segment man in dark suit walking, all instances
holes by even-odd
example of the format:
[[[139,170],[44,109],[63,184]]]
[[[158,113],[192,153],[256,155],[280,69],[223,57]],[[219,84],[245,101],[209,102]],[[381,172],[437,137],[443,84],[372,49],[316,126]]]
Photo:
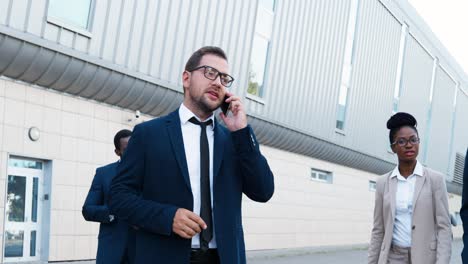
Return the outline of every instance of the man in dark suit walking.
[[[463,181],[462,203],[462,206],[460,212],[460,216],[463,224],[463,228],[464,232],[463,235],[463,239],[464,247],[462,251],[462,263],[467,264],[468,262],[468,148],[466,153],[464,166]]]
[[[136,263],[169,263],[173,264],[204,263],[242,264],[246,263],[241,211],[242,193],[246,194],[250,199],[261,202],[266,202],[272,197],[274,190],[273,175],[264,157],[260,152],[258,143],[251,128],[247,123],[247,118],[244,107],[239,97],[227,91],[234,79],[228,74],[229,68],[225,52],[218,47],[203,47],[194,53],[188,61],[182,76],[184,91],[184,100],[179,109],[166,116],[152,120],[136,126],[133,133],[126,153],[111,186],[110,207],[118,216],[128,219],[129,223],[139,228],[136,239]],[[220,117],[227,127],[222,126],[215,118],[213,112],[224,102],[230,104],[231,113],[227,116],[220,112]]]
[[[129,230],[128,224],[124,220],[120,219],[111,213],[108,207],[109,190],[112,179],[116,174],[118,165],[120,160],[97,169],[89,192],[82,209],[83,216],[88,221],[100,222],[100,229],[98,239],[98,247],[96,259],[97,264],[110,263],[108,264],[130,263],[128,248]],[[131,136],[131,131],[125,129],[119,131],[114,138],[115,152],[117,156],[121,157],[126,149],[129,140]]]

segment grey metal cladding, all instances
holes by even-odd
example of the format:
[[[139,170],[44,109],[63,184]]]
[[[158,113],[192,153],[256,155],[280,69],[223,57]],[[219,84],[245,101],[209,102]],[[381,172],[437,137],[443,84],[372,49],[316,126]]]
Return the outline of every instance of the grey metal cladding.
[[[428,132],[430,143],[427,147],[427,158],[426,163],[436,170],[440,171],[444,173],[448,173],[449,165],[448,163],[450,156],[449,150],[451,134],[452,121],[453,103],[456,84],[446,72],[440,67],[437,68],[431,114],[431,125]]]
[[[432,127],[426,128],[433,60],[426,48],[437,55],[442,65],[453,62],[439,54],[436,44],[427,45],[428,39],[415,28],[412,18],[408,20],[390,6],[400,4],[394,1],[360,0],[354,44],[353,65],[344,133],[335,131],[336,113],[343,65],[351,1],[339,0],[277,0],[270,46],[271,52],[265,77],[265,94],[261,100],[244,99],[259,140],[263,144],[377,173],[385,172],[394,166],[395,157],[388,152],[388,131],[384,124],[392,112],[393,93],[396,79],[401,28],[403,22],[410,23],[403,66],[399,110],[414,113],[418,120],[421,136],[429,135],[431,144],[427,165],[446,172],[449,160],[447,153],[436,153],[444,137],[450,137],[452,103],[454,83],[446,73],[437,70]],[[174,110],[182,101],[181,74],[186,59],[196,49],[203,45],[217,45],[225,50],[232,66],[231,73],[237,80],[230,91],[245,97],[258,1],[238,1],[230,0],[124,1],[102,0],[95,1],[92,27],[88,35],[74,32],[63,26],[47,22],[47,0],[0,0],[0,74],[16,79],[79,96],[158,116]],[[455,115],[454,152],[468,145],[466,134],[468,130],[468,99],[466,94],[459,92]],[[466,76],[457,75],[456,79],[466,89]],[[448,72],[453,74],[453,69],[448,66]]]
[[[366,155],[357,151],[334,144],[329,142],[297,131],[280,125],[271,123],[266,121],[261,118],[253,116],[249,116],[249,122],[253,127],[258,140],[263,144],[273,147],[282,149],[296,153],[309,156],[355,168],[368,171],[379,174],[387,172],[394,168],[394,164],[372,156]]]
[[[351,85],[348,96],[348,109],[345,127],[346,137],[344,141],[345,146],[365,153],[369,153],[388,161],[393,161],[393,155],[388,153],[388,131],[386,127],[386,122],[392,113],[393,96],[396,78],[401,30],[401,23],[390,14],[379,1],[360,1],[361,5],[355,43],[355,54]]]
[[[182,101],[182,93],[148,82],[120,71],[111,70],[101,65],[96,64],[25,41],[0,33],[0,74],[16,79],[61,91],[70,93],[87,98],[120,106],[135,110],[140,109],[146,113],[157,116],[168,113],[176,108]],[[153,96],[158,93],[165,96]]]
[[[426,134],[426,123],[429,108],[430,90],[432,77],[432,73],[434,60],[414,37],[410,34],[408,36],[404,64],[404,69],[402,76],[399,105],[398,110],[401,111],[410,113],[418,120],[418,131],[421,138],[424,138]]]
[[[308,131],[318,136],[330,138],[333,133],[340,80],[340,73],[342,65],[346,35],[346,27],[349,10],[349,1],[336,2],[338,1],[320,1],[279,1],[275,13],[271,44],[271,55],[265,87],[264,104],[253,101],[247,101],[249,109],[253,114],[260,115],[279,123],[301,130]]]
[[[455,159],[455,153],[466,153],[467,148],[468,144],[468,138],[467,134],[468,130],[468,97],[463,92],[459,91],[457,95],[456,110],[455,118],[454,135],[452,161],[456,160]]]

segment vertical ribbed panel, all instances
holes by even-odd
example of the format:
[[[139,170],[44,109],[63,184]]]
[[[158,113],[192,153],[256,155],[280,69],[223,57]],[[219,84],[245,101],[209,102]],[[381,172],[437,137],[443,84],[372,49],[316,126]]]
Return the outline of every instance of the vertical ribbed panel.
[[[408,35],[405,57],[403,64],[404,70],[402,76],[399,106],[398,111],[407,112],[415,116],[418,122],[418,129],[420,137],[423,139],[427,135],[426,126],[427,124],[426,120],[429,107],[429,100],[432,74],[433,64],[433,59],[421,45],[416,41],[412,35]],[[421,143],[420,153],[423,153],[422,147]]]
[[[0,1],[0,24],[3,25],[7,25],[8,18],[9,12],[9,10],[10,2],[14,0],[3,0],[5,1]]]
[[[241,96],[245,96],[258,1],[210,0],[93,0],[91,36],[85,36],[58,25],[47,22],[47,0],[2,0],[0,4],[0,27],[17,30],[14,41],[6,41],[9,37],[0,38],[0,46],[16,45],[4,48],[12,53],[4,53],[0,68],[8,76],[58,90],[153,114],[162,114],[178,106],[180,93],[171,89],[177,87],[181,90],[181,72],[190,54],[200,46],[215,45],[225,49],[229,58],[232,74],[236,80],[231,90]],[[393,159],[388,152],[388,131],[385,127],[385,122],[391,114],[397,67],[401,28],[401,23],[377,0],[360,0],[355,35],[353,69],[348,97],[348,104],[344,136],[335,132],[336,112],[342,71],[351,0],[277,0],[271,38],[270,59],[265,78],[265,91],[262,103],[245,98],[247,112],[264,120],[388,161]],[[428,166],[447,172],[448,150],[439,146],[449,146],[452,120],[454,81],[440,68],[437,73],[433,107],[431,131],[425,131],[432,66],[431,54],[440,54],[433,45],[426,45],[426,39],[417,39],[418,30],[404,14],[394,14],[410,26],[403,65],[401,94],[399,110],[413,113],[418,120],[421,137],[429,137]],[[454,152],[464,152],[468,142],[464,132],[468,131],[468,97],[460,92],[458,98],[453,146]],[[290,139],[280,131],[267,140],[291,150]],[[325,156],[325,148],[310,152],[297,144],[297,151]],[[54,52],[63,47],[78,50],[82,53]],[[438,56],[442,66],[451,63],[449,59]],[[462,87],[466,86],[461,76],[454,76]],[[31,42],[43,49],[25,45]],[[43,39],[53,42],[44,45]],[[428,48],[428,53],[420,43]]]
[[[59,43],[70,48],[78,50],[82,52],[87,52],[87,47],[90,41],[89,37],[84,36],[57,25],[48,23],[46,22],[47,14],[47,0],[6,0],[4,1],[0,1],[0,23],[22,32],[26,32],[34,35],[43,37],[51,41]]]
[[[386,127],[386,123],[392,112],[392,106],[398,60],[401,30],[402,26],[378,1],[361,1],[358,16],[358,26],[356,32],[354,69],[352,75],[351,85],[348,95],[348,103],[347,116],[345,121],[346,145],[353,149],[357,149],[366,153],[374,153],[381,157],[389,157],[388,151],[388,131]]]
[[[254,113],[288,126],[304,131],[308,131],[321,137],[329,137],[334,130],[334,126],[340,79],[350,5],[348,1],[328,1],[324,0],[316,1],[298,0],[300,1],[278,1],[275,14],[271,43],[270,63],[265,84],[264,99],[268,103],[264,105],[252,101],[248,102],[250,111]]]
[[[448,162],[450,155],[449,151],[452,123],[453,102],[456,84],[442,68],[437,67],[432,106],[431,125],[429,129],[429,134],[427,150],[427,158],[426,163],[433,168],[444,173],[448,173]]]
[[[457,94],[457,99],[454,130],[453,138],[454,136],[453,143],[453,150],[452,148],[453,153],[451,153],[452,157],[451,161],[455,161],[455,153],[461,153],[465,155],[468,145],[468,138],[467,134],[468,128],[468,97],[463,92],[459,90]],[[450,168],[454,166],[453,164],[449,164]],[[466,91],[466,87],[462,87],[465,89]]]

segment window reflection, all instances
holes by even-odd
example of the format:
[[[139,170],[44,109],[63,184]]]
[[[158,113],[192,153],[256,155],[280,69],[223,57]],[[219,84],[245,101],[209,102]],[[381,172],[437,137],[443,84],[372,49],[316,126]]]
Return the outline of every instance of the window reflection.
[[[20,231],[14,230],[16,231],[9,231],[5,232],[5,251],[4,256],[7,257],[22,257],[23,255],[23,247],[24,235],[24,231]]]
[[[36,231],[34,230],[35,231],[31,231],[30,248],[30,256],[36,256]]]
[[[6,211],[8,221],[15,222],[24,222],[25,212],[25,203],[26,181],[26,177],[20,176],[9,175],[8,178],[7,206]]]
[[[36,169],[42,169],[42,162],[38,161],[31,160],[25,159],[13,158],[9,158],[8,165],[11,167],[23,168]]]
[[[33,179],[32,201],[31,214],[31,221],[33,222],[37,222],[37,215],[38,197],[38,179],[39,178],[35,177]]]
[[[91,7],[91,0],[69,0],[65,1],[61,0],[49,0],[48,15],[52,17],[58,18],[65,21],[77,26],[85,29],[89,29],[89,19]]]

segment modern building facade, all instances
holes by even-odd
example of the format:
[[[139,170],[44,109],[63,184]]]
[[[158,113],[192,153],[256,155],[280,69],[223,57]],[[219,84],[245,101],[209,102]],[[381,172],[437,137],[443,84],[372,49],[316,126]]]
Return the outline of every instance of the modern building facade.
[[[442,45],[407,1],[375,0],[261,0],[257,1],[209,0],[140,0],[90,0],[68,1],[52,0],[1,0],[0,7],[0,202],[1,255],[4,262],[78,260],[95,258],[98,224],[83,221],[81,209],[96,167],[116,160],[112,143],[113,135],[122,128],[131,128],[137,123],[164,115],[176,109],[182,101],[181,76],[185,62],[193,51],[204,45],[220,45],[227,53],[235,81],[231,90],[242,97],[248,111],[249,118],[275,175],[276,193],[268,204],[256,204],[244,198],[243,214],[247,250],[362,244],[369,242],[372,221],[375,179],[395,166],[396,160],[389,147],[386,120],[396,111],[406,111],[416,116],[421,139],[420,162],[446,175],[451,213],[457,213],[460,206],[461,178],[465,152],[468,145],[468,79],[466,74]],[[461,227],[454,227],[455,238],[461,236]],[[135,111],[140,111],[143,116],[136,118]]]

